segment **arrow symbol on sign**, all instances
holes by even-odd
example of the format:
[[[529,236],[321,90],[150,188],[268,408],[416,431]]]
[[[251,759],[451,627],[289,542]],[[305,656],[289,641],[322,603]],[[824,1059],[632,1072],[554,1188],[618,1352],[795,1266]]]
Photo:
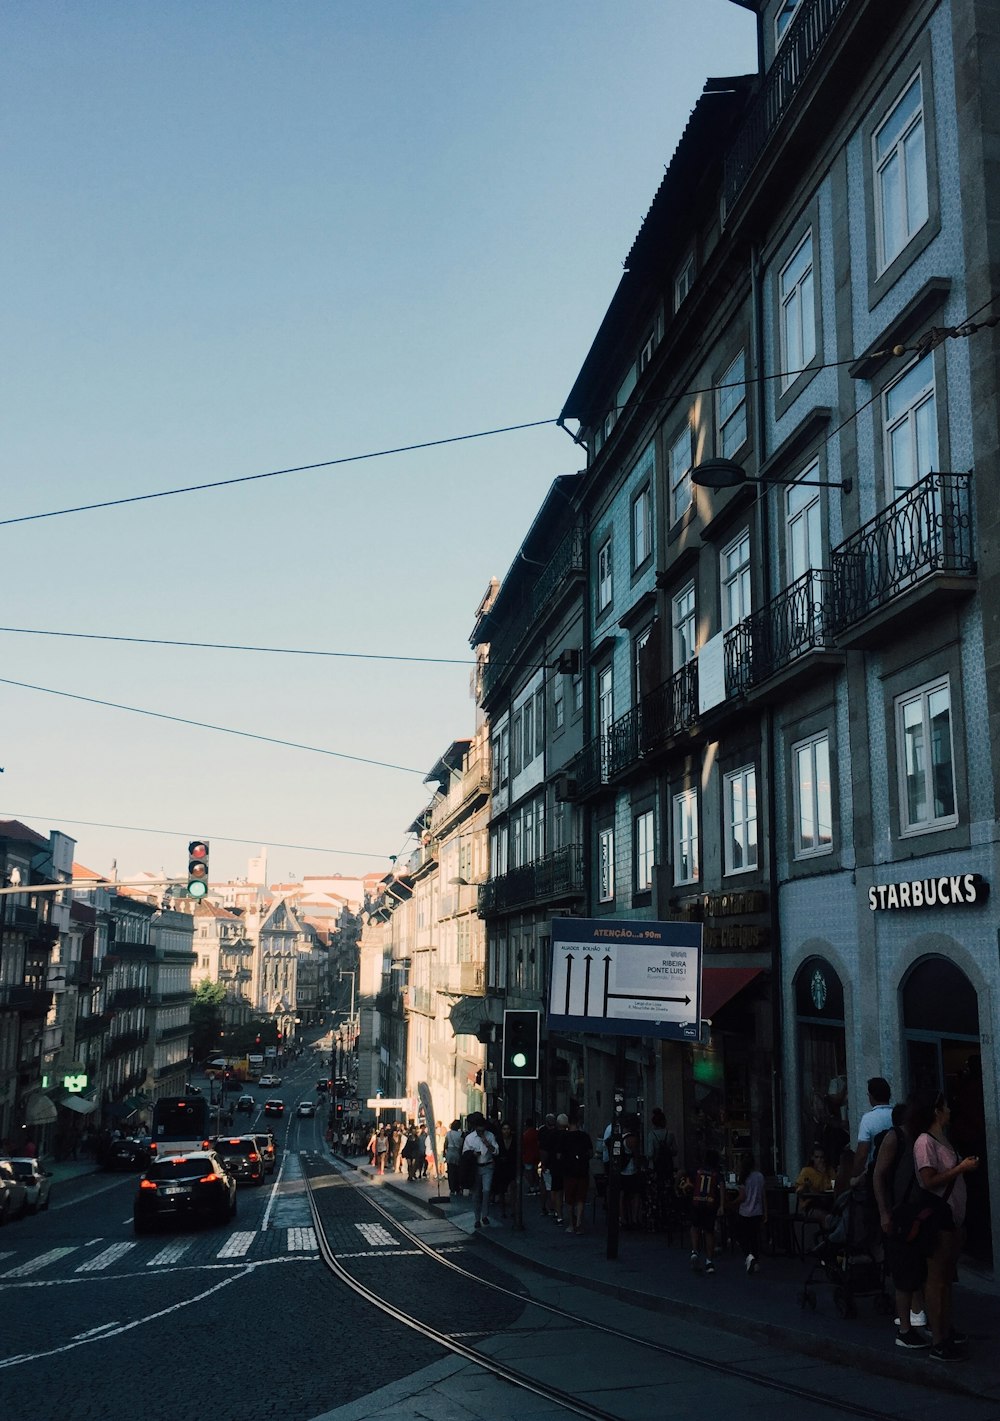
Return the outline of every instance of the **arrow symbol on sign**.
[[[573,960],[572,953],[566,955],[566,972],[565,1001],[564,1014],[568,1016],[570,1012],[571,984]]]
[[[604,995],[603,1014],[606,1019],[608,1015],[609,985],[610,967],[612,960],[611,956],[607,955],[603,960],[605,965],[603,997]]]
[[[589,954],[584,957],[585,969],[584,1000],[583,1016],[589,1015],[589,998],[591,967],[592,958]]]

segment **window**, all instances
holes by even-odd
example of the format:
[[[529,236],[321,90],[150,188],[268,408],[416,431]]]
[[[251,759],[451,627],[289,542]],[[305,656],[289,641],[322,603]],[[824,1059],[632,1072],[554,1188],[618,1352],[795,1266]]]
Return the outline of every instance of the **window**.
[[[814,482],[818,477],[818,464],[814,463],[802,475],[798,481],[789,487],[786,496],[786,545],[789,583],[793,582],[810,570],[823,566],[822,550],[820,496]]]
[[[607,414],[604,421],[603,430],[603,438],[605,442],[610,437],[617,419],[617,409],[612,409]]]
[[[784,0],[775,17],[775,38],[776,48],[781,44],[801,4],[801,0]]]
[[[608,608],[611,604],[613,596],[613,580],[611,550],[611,539],[609,538],[601,547],[598,554],[598,610],[602,611]]]
[[[725,848],[726,874],[733,874],[756,869],[758,862],[756,786],[755,767],[749,765],[724,776]]]
[[[690,426],[686,424],[684,429],[670,447],[669,462],[671,522],[676,522],[691,505],[692,497],[691,469],[692,463],[692,443]]]
[[[692,659],[696,653],[695,588],[693,580],[673,597],[671,606],[673,667],[677,670]]]
[[[573,692],[573,707],[574,715],[581,713],[583,708],[583,679],[582,672],[574,675],[572,682]]]
[[[634,570],[642,566],[652,551],[651,506],[651,491],[648,485],[640,491],[632,505],[632,564]]]
[[[825,732],[793,746],[794,823],[795,827],[794,858],[804,858],[829,853],[832,849],[832,803],[829,762],[829,736]]]
[[[809,365],[816,353],[816,337],[813,286],[813,266],[812,233],[810,228],[781,272],[779,280],[782,377],[782,389],[786,390],[793,384],[799,373]]]
[[[560,730],[565,725],[564,677],[562,673],[557,672],[553,682],[553,718],[555,730]]]
[[[695,272],[695,261],[694,254],[690,253],[684,261],[675,278],[674,287],[674,309],[676,312],[692,288]]]
[[[698,810],[696,789],[688,789],[674,796],[673,804],[674,860],[674,884],[678,885],[696,882],[699,877],[698,842]]]
[[[655,853],[654,836],[654,815],[651,809],[637,816],[634,821],[634,890],[639,893],[649,891],[652,887],[652,877]]]
[[[616,407],[620,414],[631,395],[637,382],[637,366],[633,363],[630,367],[618,390],[616,398]]]
[[[746,353],[742,350],[721,376],[718,397],[718,414],[717,447],[720,457],[731,458],[747,439]]]
[[[751,613],[750,557],[750,547],[749,534],[745,532],[723,551],[721,558],[723,630],[730,630]]]
[[[610,828],[601,831],[598,836],[598,852],[599,874],[598,896],[599,902],[613,902],[615,894],[614,854],[614,829]]]
[[[522,766],[526,767],[534,757],[535,750],[534,743],[534,725],[533,702],[530,698],[523,707],[521,714],[521,724],[523,740]]]
[[[600,735],[605,736],[609,730],[614,718],[613,668],[610,664],[600,670],[598,677],[598,723]]]
[[[652,626],[646,626],[633,638],[633,654],[632,658],[633,670],[633,704],[637,704],[640,697],[642,685],[641,667],[642,653],[650,642],[652,634]]]
[[[642,374],[651,362],[655,347],[655,333],[650,333],[641,350],[639,358],[639,373]]]
[[[947,677],[896,700],[896,725],[899,774],[901,830],[903,834],[925,832],[955,825],[957,820],[949,681]]]
[[[883,393],[883,424],[887,482],[890,500],[902,493],[935,467],[938,457],[935,383],[933,355],[929,353],[914,364]]]
[[[535,739],[534,752],[536,756],[542,754],[544,750],[544,735],[545,729],[544,706],[544,687],[539,687],[535,693],[535,710],[534,714],[535,724]]]
[[[873,137],[877,259],[879,272],[884,271],[929,218],[928,187],[921,75],[919,71]]]

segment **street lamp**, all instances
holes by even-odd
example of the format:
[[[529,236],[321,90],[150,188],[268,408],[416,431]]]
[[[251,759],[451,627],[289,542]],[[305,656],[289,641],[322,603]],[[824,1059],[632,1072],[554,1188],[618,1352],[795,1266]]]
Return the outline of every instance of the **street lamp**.
[[[741,465],[731,459],[719,458],[704,461],[691,470],[691,480],[695,485],[718,491],[741,486],[748,483],[790,486],[801,482],[804,487],[817,487],[840,488],[844,494],[849,494],[853,487],[853,480],[831,481],[814,479],[798,480],[788,480],[748,475]]]

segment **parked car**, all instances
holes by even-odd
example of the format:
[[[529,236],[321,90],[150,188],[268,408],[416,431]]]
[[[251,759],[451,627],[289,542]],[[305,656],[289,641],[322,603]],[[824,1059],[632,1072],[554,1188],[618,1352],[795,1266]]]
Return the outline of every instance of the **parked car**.
[[[239,1097],[236,1107],[237,1112],[242,1112],[252,1114],[256,1107],[256,1101],[254,1096],[248,1094],[244,1094]]]
[[[44,1169],[37,1159],[28,1157],[13,1157],[10,1162],[19,1181],[26,1187],[27,1193],[26,1204],[29,1212],[36,1213],[49,1207],[52,1177],[51,1173]]]
[[[133,1224],[136,1235],[148,1234],[160,1221],[201,1220],[222,1224],[235,1216],[237,1210],[236,1180],[225,1170],[216,1152],[196,1152],[191,1154],[154,1161],[141,1179],[133,1207]]]
[[[255,1136],[251,1135],[229,1137],[218,1137],[213,1140],[212,1146],[226,1170],[237,1182],[246,1181],[256,1184],[262,1184],[264,1180],[265,1164],[258,1148]]]
[[[150,1144],[152,1139],[148,1136],[139,1136],[113,1140],[107,1147],[102,1160],[104,1167],[109,1170],[143,1170],[149,1165],[151,1157]]]
[[[272,1174],[276,1166],[277,1147],[274,1135],[270,1133],[257,1133],[252,1137],[256,1140],[264,1165],[266,1174]]]
[[[284,1110],[284,1102],[279,1099],[270,1099],[265,1102],[264,1109],[265,1116],[283,1116]]]
[[[0,1158],[0,1224],[5,1224],[11,1219],[23,1217],[28,1207],[26,1186],[15,1173],[12,1162],[9,1158]]]
[[[301,1117],[311,1118],[315,1116],[316,1110],[316,1106],[314,1102],[310,1100],[305,1100],[300,1102],[297,1108],[297,1115]]]

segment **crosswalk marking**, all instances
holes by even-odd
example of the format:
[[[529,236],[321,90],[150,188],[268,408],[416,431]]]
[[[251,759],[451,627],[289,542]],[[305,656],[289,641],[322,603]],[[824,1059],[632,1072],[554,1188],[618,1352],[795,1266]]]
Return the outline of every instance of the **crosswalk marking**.
[[[14,1251],[0,1251],[0,1262],[9,1257],[15,1256]]]
[[[226,1258],[239,1257],[245,1255],[256,1237],[256,1231],[235,1231],[216,1256],[220,1258]]]
[[[52,1249],[23,1264],[8,1270],[0,1276],[7,1278],[16,1277],[22,1277],[40,1270],[50,1264],[58,1261],[74,1251],[76,1246],[65,1246]]]
[[[85,1263],[78,1266],[75,1271],[79,1273],[102,1271],[121,1258],[135,1247],[135,1242],[116,1243],[103,1250]]]
[[[361,1233],[366,1243],[373,1247],[399,1247],[399,1241],[389,1233],[383,1225],[377,1224],[360,1223],[355,1226]]]
[[[146,1267],[154,1267],[177,1262],[190,1246],[190,1242],[181,1242],[167,1245],[147,1263]]]
[[[318,1246],[315,1230],[312,1226],[303,1228],[289,1228],[287,1238],[287,1251],[316,1251]]]

